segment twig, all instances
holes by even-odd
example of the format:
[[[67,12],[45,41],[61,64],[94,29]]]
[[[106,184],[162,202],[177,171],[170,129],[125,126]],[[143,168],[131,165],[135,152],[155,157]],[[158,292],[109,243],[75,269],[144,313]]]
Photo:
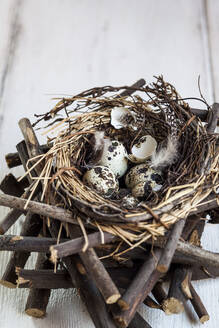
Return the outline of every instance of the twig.
[[[157,302],[160,304],[161,308],[162,308],[163,303],[167,297],[167,295],[165,291],[162,286],[162,282],[157,282],[152,290],[152,293]]]
[[[129,328],[152,328],[149,323],[146,322],[138,312],[137,311],[134,317],[130,323],[128,327]]]
[[[129,88],[120,93],[121,94],[116,97],[117,98],[122,97],[126,97],[131,95],[137,90],[133,90],[133,88],[140,88],[144,86],[146,82],[143,78],[141,79],[140,79],[135,83],[132,85],[131,86],[129,90]]]
[[[31,289],[26,303],[25,309],[25,313],[30,316],[32,317],[41,318],[45,316],[46,314],[46,309],[49,301],[50,293],[50,289]],[[45,259],[45,255],[39,253],[36,265],[36,269],[47,269],[52,267],[52,265],[46,257]]]
[[[14,176],[14,175],[10,173],[11,174],[6,175],[5,177],[0,184],[0,190],[4,192],[4,193],[9,195],[14,196],[20,197],[24,192],[24,189],[21,183],[20,184]]]
[[[75,220],[73,215],[72,212],[56,206],[49,205],[42,203],[34,201],[29,201],[26,211],[27,209],[33,213],[36,213],[43,216],[54,218],[60,221],[64,222],[75,223]],[[14,208],[23,212],[26,204],[26,200],[16,197],[2,194],[1,196],[0,194],[0,205],[8,207]]]
[[[86,270],[78,270],[78,263],[83,267],[80,263],[78,258],[74,255],[75,256],[71,256],[63,258],[63,262],[67,269],[71,277],[72,282],[74,286],[78,289],[83,302],[84,302],[96,328],[100,328],[104,327],[109,328],[115,328],[115,325],[112,320],[107,310],[103,299],[99,291],[91,279],[86,275]],[[59,228],[57,224],[59,222],[52,221],[49,229],[53,238],[57,238]]]
[[[9,229],[18,219],[22,214],[26,212],[22,209],[21,210],[17,209],[14,209],[10,211],[2,221],[0,225],[0,234],[2,234],[6,233]],[[24,141],[22,141],[16,146],[18,151],[18,153],[24,168],[26,171],[26,164],[29,158],[27,153],[27,149]],[[26,199],[28,198],[30,193],[30,189],[28,188],[23,194],[21,197],[21,198]],[[39,187],[34,194],[33,197],[36,196],[39,191]],[[31,183],[31,180],[29,176],[28,177],[29,183]],[[10,189],[13,189],[13,186],[10,186]],[[15,196],[20,196],[20,194],[19,194]],[[34,171],[33,174],[35,173]]]
[[[172,258],[177,247],[177,243],[181,235],[183,228],[185,224],[185,220],[183,219],[182,219],[175,223],[175,224],[171,232],[168,240],[166,244],[162,254],[159,263],[158,261],[157,270],[160,272],[164,273],[168,271]]]
[[[27,251],[23,252],[16,252],[18,251],[13,252],[1,280],[0,279],[0,284],[1,284],[7,287],[14,288],[16,287],[16,279],[17,279],[15,271],[15,266],[24,267],[30,255],[30,251],[25,250]],[[33,236],[38,236],[39,232],[42,227],[42,221],[38,215],[29,213],[28,214],[25,219],[21,232],[21,236]],[[22,244],[24,239],[19,239],[22,237],[18,236],[19,240],[13,240],[13,236],[12,239],[13,241],[11,250],[13,250],[13,244]],[[4,236],[0,239],[7,242],[11,239],[6,236]],[[7,246],[10,247],[10,245]]]
[[[58,258],[60,258],[81,252],[85,244],[85,242],[84,237],[80,237],[64,242],[65,243],[60,243],[56,245],[50,247],[51,255],[51,259],[54,263]],[[87,235],[88,241],[87,247],[89,248],[97,246],[101,244],[102,243],[101,236],[99,232],[97,232]],[[104,233],[104,243],[109,243],[114,240],[116,239],[116,237],[109,233]]]
[[[16,269],[16,273],[18,277],[17,282],[18,288],[32,288],[45,289],[74,288],[70,277],[67,271],[65,270],[57,270],[56,273],[52,270],[30,270],[24,269],[17,267]]]
[[[87,271],[92,278],[96,284],[102,295],[107,304],[111,304],[116,303],[121,296],[117,288],[111,279],[109,275],[93,249],[91,248],[92,249],[88,249],[85,253],[81,252],[80,256],[87,270]]]
[[[10,168],[16,167],[21,165],[22,163],[20,158],[18,152],[14,152],[16,153],[10,153],[5,156],[5,159],[8,166]],[[45,152],[49,150],[50,149],[49,145],[41,145],[40,147],[40,151]]]
[[[143,288],[143,291],[137,297],[134,301],[133,303],[128,310],[124,311],[118,311],[117,313],[113,313],[113,316],[116,323],[118,327],[124,328],[128,326],[136,312],[138,307],[144,300],[149,293],[150,293],[154,286],[161,276],[161,273],[156,270],[154,270],[145,284]]]
[[[201,323],[203,323],[209,320],[210,318],[208,313],[199,296],[195,290],[192,284],[190,284],[190,288],[192,296],[192,298],[190,300],[192,304],[194,309],[198,316]]]
[[[208,251],[193,245],[188,244],[190,243],[178,241],[177,247],[177,251],[178,251],[182,254],[187,256],[193,259],[198,265],[198,262],[200,267],[202,265],[205,266],[219,267],[219,254]]]
[[[178,241],[177,246],[177,251],[191,258],[195,261],[200,262],[200,265],[207,265],[212,266],[219,267],[219,254],[207,251],[191,245],[182,241]],[[34,201],[30,201],[27,209],[31,211],[39,214],[45,216],[55,218],[61,221],[65,222],[69,222],[74,224],[78,224],[74,219],[73,214],[69,211],[58,207],[40,203]],[[7,206],[16,207],[19,209],[23,208],[25,204],[25,200],[16,197],[5,195],[0,195],[0,205]],[[162,242],[159,242],[158,243],[158,247],[162,246]],[[157,245],[155,240],[155,245]]]
[[[4,251],[31,252],[38,252],[42,253],[44,252],[48,252],[51,245],[55,245],[57,242],[57,240],[53,238],[27,236],[26,232],[26,236],[18,235],[8,235],[0,236],[0,251]],[[36,224],[37,228],[42,226],[41,220],[42,221],[39,216],[36,216],[36,220],[40,222]],[[32,213],[31,215],[27,217],[27,221],[31,219]],[[33,235],[36,234],[33,231]],[[33,224],[33,219],[32,221],[32,226]]]
[[[19,124],[25,139],[25,140],[30,157],[33,157],[39,155],[40,151],[39,150],[39,144],[36,137],[29,120],[24,118],[19,121]],[[87,279],[88,290],[84,289],[87,287],[81,285],[82,281],[82,280],[78,275],[72,268],[72,260],[74,261],[75,260],[68,257],[64,258],[64,262],[66,265],[74,283],[76,287],[79,287],[83,296],[82,297],[86,294],[84,299],[87,303],[87,307],[90,307],[90,298],[89,300],[85,299],[87,298],[87,294],[91,289],[95,289],[92,282],[88,280]],[[96,311],[93,314],[93,308],[92,311],[89,311],[91,315],[92,319],[95,315],[95,320],[98,321],[100,316],[99,315]],[[35,169],[38,174],[38,176],[43,168],[43,163],[39,164]],[[54,230],[55,228],[55,222],[52,222],[52,224],[50,228],[51,233],[52,233],[57,237],[58,235],[58,231],[55,232],[51,230],[53,226]],[[99,299],[98,295],[96,294],[97,296],[96,303],[98,302],[100,306],[102,303]],[[110,322],[108,319],[109,325],[110,326],[111,326]],[[92,309],[93,307],[95,305],[92,305]],[[106,319],[103,320],[107,321]],[[84,283],[85,285],[85,280]]]
[[[218,103],[214,103],[208,115],[208,120],[207,118],[208,123],[206,129],[206,130],[209,134],[213,134],[214,133],[217,126],[217,124],[219,117],[219,105]]]
[[[164,301],[163,306],[164,311],[168,314],[177,313],[183,312],[184,308],[183,304],[186,300],[191,298],[190,284],[192,276],[192,267],[187,265],[183,265],[179,264],[181,265],[174,266],[168,294],[168,298]],[[204,230],[205,223],[204,219],[199,222],[199,218],[195,216],[190,218],[190,220],[193,224],[191,224],[187,220],[187,225],[184,229],[182,235],[183,238],[188,240],[188,242],[197,246],[200,246],[200,241],[203,230]],[[196,226],[194,227],[194,223]]]
[[[161,249],[157,249],[150,254],[148,258],[144,263],[133,280],[131,284],[122,297],[122,300],[128,304],[129,304],[130,309],[132,307],[135,302],[144,292],[143,288],[152,273],[155,269],[161,255]]]
[[[170,286],[167,299],[163,302],[163,306],[162,307],[166,314],[180,313],[184,311],[184,306],[183,304],[185,300],[185,297],[182,292],[181,288],[181,284],[185,279],[187,272],[184,268],[180,269],[182,268],[177,267],[173,272],[170,283]]]

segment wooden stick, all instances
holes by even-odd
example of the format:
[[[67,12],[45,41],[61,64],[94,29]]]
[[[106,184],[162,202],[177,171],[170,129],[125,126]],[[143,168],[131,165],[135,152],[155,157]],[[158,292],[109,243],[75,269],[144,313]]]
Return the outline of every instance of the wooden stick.
[[[191,214],[196,214],[203,213],[212,209],[218,208],[218,195],[209,195],[209,196],[205,198],[206,199],[195,207],[197,208],[192,209],[190,213]]]
[[[183,304],[186,300],[191,298],[190,285],[191,280],[192,276],[192,270],[191,266],[183,265],[175,265],[173,271],[168,294],[168,298],[164,301],[163,305],[163,309],[166,314],[180,313],[180,312],[184,311],[184,306]],[[196,225],[187,223],[188,228],[184,228],[182,235],[186,239],[188,239],[189,243],[196,244],[194,245],[200,246],[200,240],[202,233],[204,229],[205,221],[203,220],[198,223],[197,217],[194,216],[193,221]]]
[[[17,181],[12,174],[7,175],[1,184],[1,190],[9,195],[21,197],[25,199],[29,196],[29,190],[25,191]],[[8,231],[9,229],[25,211],[16,209],[12,209],[6,216],[2,221],[0,225],[0,234],[2,235]]]
[[[73,285],[77,288],[79,292],[83,302],[84,302],[96,328],[100,328],[104,327],[109,328],[115,328],[115,325],[107,309],[106,308],[105,303],[99,291],[92,280],[86,274],[86,270],[83,269],[83,265],[81,264],[79,259],[75,256],[71,256],[63,258],[63,262],[65,265],[70,275]],[[58,222],[52,221],[49,229],[53,238],[57,238],[58,233],[59,229]],[[82,270],[78,269],[82,266]],[[80,266],[77,266],[79,262]]]
[[[41,318],[45,316],[46,314],[46,309],[49,301],[50,293],[50,289],[31,289],[26,303],[25,309],[25,313],[30,316],[32,317]],[[49,269],[53,267],[53,266],[47,258],[43,254],[39,254],[38,257],[36,265],[36,269]]]
[[[168,240],[166,244],[160,259],[157,266],[157,270],[160,272],[164,273],[168,271],[169,267],[176,249],[177,247],[177,243],[181,235],[183,228],[185,224],[185,220],[183,219],[182,219],[177,222],[174,225],[173,229],[172,229]]]
[[[16,167],[21,165],[21,161],[17,152],[13,153],[8,153],[6,156],[5,154],[5,158],[8,168],[11,168]]]
[[[192,304],[194,309],[198,316],[201,323],[203,323],[209,320],[210,318],[208,313],[199,296],[195,290],[192,284],[190,284],[190,288],[192,296],[192,298],[190,300]]]
[[[144,293],[143,289],[145,284],[156,267],[157,264],[161,255],[161,251],[160,249],[156,249],[155,251],[148,256],[148,258],[141,267],[131,284],[122,297],[122,300],[128,304],[129,304],[129,307],[132,307],[137,298]]]
[[[119,291],[118,289],[112,280],[101,261],[99,259],[96,253],[93,248],[88,248],[85,252],[81,251],[79,254],[82,261],[87,271],[101,293],[104,299],[107,304],[112,304],[117,302],[121,296]],[[74,229],[72,225],[69,225],[68,230],[71,238],[75,237],[74,236]],[[97,234],[95,236],[97,239]]]
[[[50,248],[51,256],[51,260],[55,263],[58,258],[60,258],[81,252],[85,244],[85,242],[84,237],[79,237],[63,243],[59,243],[58,245],[51,246]],[[89,248],[97,246],[101,244],[102,240],[101,241],[101,236],[99,232],[95,232],[95,233],[90,234],[86,237],[88,237],[88,243],[87,247]],[[109,233],[104,233],[104,243],[109,243],[114,240],[116,239],[116,237]]]
[[[26,236],[14,235],[3,235],[5,236],[0,236],[0,251],[14,251],[21,252],[19,251],[26,252],[38,252],[42,253],[45,252],[49,252],[49,249],[51,245],[56,245],[57,241],[57,240],[53,238],[39,237]],[[40,221],[43,221],[39,218],[41,217],[36,218]],[[30,219],[30,216],[27,218]],[[43,224],[38,224],[41,225]]]
[[[25,213],[27,211],[15,209],[10,210],[8,213],[1,222],[0,225],[0,235],[4,235],[12,226],[18,219],[21,215]]]
[[[70,277],[66,270],[57,270],[56,274],[53,270],[27,270],[19,268],[15,268],[18,276],[18,288],[27,288],[54,289],[63,288],[65,289],[74,287]],[[129,327],[137,328],[146,327],[144,328],[150,327],[143,319],[138,313],[134,318]]]
[[[44,216],[48,216],[52,218],[55,218],[61,221],[66,222],[75,223],[75,221],[71,212],[67,210],[50,205],[33,201],[30,201],[28,204],[27,209],[33,212],[33,213],[37,213]],[[4,206],[18,209],[23,210],[24,207],[26,203],[27,202],[23,199],[7,195],[0,195],[0,205]],[[215,207],[217,207],[217,199],[215,198],[211,203]],[[202,211],[199,211],[201,212],[205,211],[204,207],[206,207],[206,205],[202,205],[203,207]],[[197,209],[192,212],[195,214],[199,212]],[[212,207],[210,206],[207,208],[209,209]]]
[[[30,255],[30,251],[22,252],[15,252],[11,256],[10,260],[8,264],[5,272],[0,282],[2,285],[13,288],[16,287],[16,279],[15,266],[24,267]],[[39,233],[42,227],[42,221],[40,217],[36,214],[31,214],[33,213],[28,212],[24,222],[22,226],[21,236],[38,236]],[[14,223],[12,219],[15,217],[16,220],[19,217],[21,212],[17,210],[12,210],[3,222],[4,224],[0,225],[4,232],[8,231],[7,230],[13,222]],[[29,158],[27,153],[27,149],[25,143],[26,142],[22,142],[17,145],[17,148],[20,158],[25,170],[26,170],[26,164]],[[24,199],[29,196],[29,188],[23,195]],[[13,218],[13,211],[18,211],[14,214]],[[29,176],[29,181],[31,184],[31,180]]]
[[[5,177],[0,184],[0,190],[4,192],[4,193],[9,195],[14,196],[20,197],[24,192],[24,188],[23,187],[17,180],[14,176],[14,175],[10,173],[11,174],[6,175]]]
[[[209,212],[208,214],[210,215],[210,219],[209,223],[214,224],[218,224],[219,222],[219,207],[217,208],[216,208],[210,211]]]
[[[215,278],[219,277],[219,272],[218,268],[206,266],[201,266],[203,267],[193,267],[192,275],[192,279],[193,281],[207,279],[211,278],[215,279]]]
[[[214,133],[217,126],[217,124],[219,117],[219,105],[218,103],[214,103],[208,115],[208,120],[207,118],[208,123],[206,129],[206,130],[209,134],[213,134]]]
[[[208,118],[209,111],[201,109],[193,108],[191,108],[192,113],[196,115],[196,116],[200,118],[201,121],[206,122],[207,122]],[[218,119],[217,124],[219,124],[219,120]]]
[[[84,253],[80,253],[80,256],[89,273],[92,277],[103,296],[107,304],[111,304],[116,302],[121,296],[117,288],[112,281],[106,270],[93,249],[89,249]],[[39,144],[36,137],[29,120],[24,118],[19,121],[19,125],[22,131],[27,147],[30,156],[37,156],[39,153],[38,148],[39,150]],[[42,170],[43,165],[42,163],[41,167],[39,166],[35,169],[38,171]],[[70,234],[71,236],[71,229]]]
[[[27,118],[22,118],[19,122],[19,126],[24,137],[25,142],[26,144],[29,157],[29,158],[36,157],[40,152],[40,146],[33,129],[29,119]],[[40,163],[37,169],[39,170],[42,166],[44,164]]]
[[[68,270],[74,284],[80,291],[82,298],[87,306],[89,312],[97,328],[98,327],[113,327],[115,326],[109,316],[107,316],[107,312],[105,306],[99,293],[92,281],[87,278],[80,276],[75,269],[75,258],[65,257],[63,260]],[[30,156],[35,156],[39,154],[39,144],[36,137],[31,125],[28,119],[22,119],[19,123],[21,129],[24,136],[25,140]],[[57,227],[56,222],[52,221],[50,225],[50,231],[53,237],[57,237],[59,229]],[[36,172],[40,174],[43,164],[36,166]],[[98,305],[98,310],[94,307]],[[100,313],[97,311],[101,311]]]
[[[208,251],[205,250],[201,248],[190,244],[186,242],[184,242],[178,241],[177,250],[178,251],[182,254],[187,256],[191,258],[197,263],[199,263],[199,266],[204,265],[202,266],[206,266],[219,267],[218,258],[219,260],[219,253],[215,253]]]
[[[5,156],[5,159],[7,164],[9,168],[13,168],[21,165],[22,163],[20,158],[18,152],[14,152],[16,153],[10,153]],[[40,151],[44,153],[48,151],[50,148],[50,146],[48,145],[41,145],[40,147]]]
[[[9,229],[18,219],[22,214],[26,212],[22,208],[21,210],[18,209],[14,209],[10,211],[2,221],[0,225],[0,234],[2,234],[6,233]],[[25,170],[26,170],[26,164],[29,158],[27,153],[27,149],[24,140],[17,145],[18,153]],[[26,199],[29,197],[30,191],[28,188],[23,194],[21,197],[21,198]],[[39,191],[39,189],[38,187],[33,197],[35,197]],[[29,176],[28,177],[29,183],[31,183],[32,182]],[[36,172],[33,172],[33,176],[34,174]]]
[[[207,265],[212,266],[219,267],[219,254],[207,251],[191,245],[182,241],[178,241],[176,249],[180,253],[185,255],[197,262],[199,261],[201,263],[198,265]],[[35,213],[57,219],[63,222],[69,222],[75,224],[77,224],[71,212],[58,207],[40,203],[34,201],[30,201],[28,205],[27,209]],[[16,197],[5,195],[0,195],[0,205],[12,207],[15,207],[21,210],[24,206],[26,201],[22,199]],[[157,244],[155,240],[154,245],[162,246],[160,242]],[[162,238],[159,239],[162,240]]]
[[[202,201],[202,202],[192,209],[191,210],[189,214],[190,215],[202,213],[218,207],[218,195],[212,193]],[[134,215],[130,216],[126,215],[126,222],[129,222],[137,224],[139,222],[141,222],[149,219],[152,218],[151,214],[147,213],[146,215],[145,213],[141,215]],[[173,206],[178,204],[176,200],[175,204],[174,205],[174,201],[166,207],[156,210],[153,211],[155,215],[159,215],[165,213],[166,213],[167,209],[169,212]]]
[[[161,273],[156,270],[154,270],[149,278],[145,284],[143,288],[143,292],[142,292],[138,295],[137,296],[133,303],[128,310],[115,312],[113,314],[114,319],[118,327],[123,328],[127,327],[133,318],[136,312],[139,305],[143,302],[146,297],[151,291],[156,283],[160,278],[161,277]]]
[[[162,310],[163,301],[164,302],[167,297],[167,295],[165,291],[162,286],[162,282],[157,282],[152,290],[152,293],[155,299],[158,303],[159,304],[160,304]]]
[[[49,205],[42,203],[34,201],[30,201],[28,204],[27,209],[33,213],[36,213],[40,215],[58,219],[60,221],[64,222],[75,223],[75,221],[72,212],[63,209],[56,206]],[[17,197],[1,194],[0,197],[0,205],[9,207],[14,208],[23,212],[24,212],[24,208],[26,204],[26,200]]]
[[[203,225],[204,220],[199,217],[200,216],[195,215],[191,215],[186,219],[186,223],[184,227],[182,232],[181,239],[186,240],[188,240],[189,237],[192,232],[197,226],[199,224]]]
[[[119,291],[111,279],[108,273],[92,248],[89,248],[85,253],[81,252],[80,256],[87,270],[87,271],[92,278],[96,284],[102,295],[104,299],[107,304],[111,304],[116,303],[121,296]]]
[[[139,88],[144,86],[146,82],[143,78],[141,79],[140,79],[135,83],[132,85],[131,85],[130,89],[128,89],[127,89],[122,92],[120,92],[122,93],[115,98],[126,97],[127,97],[133,94],[136,90],[131,89],[132,88]]]
[[[11,257],[8,263],[5,271],[1,280],[0,279],[0,284],[10,288],[15,288],[16,286],[16,281],[17,277],[15,271],[15,266],[24,267],[30,255],[30,251],[20,252],[15,251],[11,256]],[[21,236],[36,236],[40,233],[39,232],[42,227],[42,221],[38,215],[29,213],[28,214],[25,219],[21,232]],[[14,240],[13,243],[21,243],[22,240],[18,241]],[[3,236],[2,239],[6,238],[7,241],[7,236]]]
[[[163,302],[162,307],[165,313],[170,315],[171,314],[175,314],[180,313],[184,311],[184,306],[183,304],[186,298],[185,297],[182,292],[181,287],[182,282],[185,280],[186,274],[186,270],[184,270],[178,267],[177,266],[173,272],[171,279],[170,286],[167,299]]]
[[[18,276],[18,288],[47,288],[51,289],[66,288],[74,288],[70,276],[66,270],[57,270],[56,273],[52,270],[32,270],[24,269],[17,267],[16,269],[16,273]],[[126,289],[130,284],[132,280],[135,276],[139,267],[136,264],[134,268],[117,267],[119,268],[108,268],[108,271],[112,279],[119,288]],[[207,279],[219,277],[219,272],[218,268],[214,268],[208,267],[205,268],[193,267],[192,281],[202,280]],[[164,290],[162,286],[162,282],[158,282],[153,288],[152,293],[158,303],[162,305],[163,301],[167,298],[166,292]],[[171,276],[167,275],[164,280],[168,280]],[[148,304],[147,299],[146,303]]]
[[[148,295],[145,299],[143,303],[147,306],[151,308],[158,309],[162,308],[161,307],[157,302],[153,300],[153,298]]]
[[[23,140],[16,145],[16,146],[18,153],[19,156],[22,164],[25,171],[26,172],[28,168],[27,167],[27,163],[30,157],[29,157],[27,148],[26,144],[24,140]],[[32,182],[32,180],[30,176],[31,175],[27,175],[27,180],[28,178],[30,185]],[[35,171],[33,170],[31,174],[36,177],[37,175]]]
[[[146,322],[138,312],[137,311],[134,317],[130,323],[128,327],[129,328],[152,328],[149,323]]]
[[[16,273],[18,277],[17,282],[18,288],[27,288],[50,289],[56,289],[63,288],[65,289],[70,288],[74,288],[70,277],[67,271],[65,270],[57,270],[55,273],[54,270],[30,270],[24,269],[17,267],[16,269]]]

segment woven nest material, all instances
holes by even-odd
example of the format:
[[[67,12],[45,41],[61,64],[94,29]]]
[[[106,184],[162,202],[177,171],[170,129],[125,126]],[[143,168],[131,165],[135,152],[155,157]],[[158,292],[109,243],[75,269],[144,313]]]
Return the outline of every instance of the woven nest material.
[[[154,83],[141,88],[134,88],[135,95],[126,97],[118,96],[118,92],[131,89],[128,87],[111,87],[93,88],[73,97],[60,99],[56,106],[49,112],[41,116],[37,121],[53,119],[50,127],[46,129],[45,133],[53,132],[57,134],[56,138],[50,139],[51,147],[49,151],[36,159],[37,161],[26,173],[29,174],[38,162],[44,163],[44,168],[34,185],[32,195],[40,180],[43,184],[43,191],[41,200],[47,203],[51,203],[51,194],[57,205],[66,208],[75,213],[75,221],[79,220],[85,232],[87,226],[117,235],[128,243],[131,248],[140,244],[151,237],[156,238],[165,233],[166,229],[181,218],[185,218],[195,210],[200,203],[216,190],[219,184],[218,155],[216,151],[216,138],[207,134],[204,125],[197,117],[193,115],[189,106],[179,95],[173,86],[165,82],[162,77],[158,77]],[[106,198],[84,184],[81,178],[88,168],[88,162],[92,155],[92,149],[91,140],[96,131],[104,131],[105,137],[122,142],[129,153],[134,142],[139,140],[143,136],[149,134],[156,139],[158,145],[163,143],[171,136],[177,141],[177,156],[173,164],[167,166],[163,169],[164,183],[161,190],[152,194],[148,199],[142,199],[137,207],[130,209],[122,207],[120,199],[115,199]],[[111,124],[111,110],[116,107],[123,107],[135,112],[135,122],[137,130],[127,128],[115,129]],[[67,115],[63,118],[59,116],[61,109]]]

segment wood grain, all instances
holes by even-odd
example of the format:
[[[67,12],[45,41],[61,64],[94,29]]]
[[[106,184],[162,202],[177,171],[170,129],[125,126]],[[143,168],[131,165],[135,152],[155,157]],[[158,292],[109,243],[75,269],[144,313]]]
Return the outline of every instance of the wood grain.
[[[147,0],[140,0],[136,2],[129,0],[112,1],[102,0],[83,0],[79,1],[65,0],[47,0],[0,0],[0,160],[0,180],[9,172],[4,159],[5,154],[16,151],[15,146],[22,138],[17,124],[19,119],[26,116],[33,120],[33,114],[45,112],[53,105],[52,96],[75,93],[93,86],[111,84],[117,85],[134,83],[140,76],[151,82],[153,75],[161,74],[176,86],[182,96],[199,96],[197,83],[198,75],[201,75],[201,87],[205,97],[211,105],[214,86],[217,102],[219,95],[219,69],[218,58],[219,50],[218,39],[219,27],[218,23],[219,5],[217,0],[208,0],[208,15],[209,31],[204,23],[204,1],[200,0],[164,0],[151,1]],[[70,290],[56,292],[52,292],[52,301],[48,308],[48,316],[43,320],[32,320],[23,314],[23,307],[27,295],[25,290],[8,290],[0,286],[1,327],[44,328],[65,328],[76,327],[92,328],[93,326],[78,296]],[[211,320],[205,324],[205,328],[216,328],[219,320],[217,305],[219,290],[219,282],[214,280],[196,283],[195,287],[209,311]],[[202,326],[194,322],[195,314],[192,314],[192,321],[185,314],[172,317],[165,316],[162,312],[147,308],[147,312],[140,310],[152,327],[173,327],[184,328]],[[219,253],[219,244],[218,237],[219,229],[217,225],[212,228],[207,225],[202,246]],[[0,257],[2,274],[8,258],[7,252],[1,252]],[[211,52],[214,75],[210,72],[208,37],[211,42]],[[19,222],[8,233],[17,235],[20,228]],[[23,173],[20,166],[12,170],[16,177]],[[7,209],[0,207],[0,217],[6,216]],[[39,133],[40,143],[46,143]],[[191,105],[200,108],[195,100]],[[30,260],[29,265],[33,267],[34,260]]]

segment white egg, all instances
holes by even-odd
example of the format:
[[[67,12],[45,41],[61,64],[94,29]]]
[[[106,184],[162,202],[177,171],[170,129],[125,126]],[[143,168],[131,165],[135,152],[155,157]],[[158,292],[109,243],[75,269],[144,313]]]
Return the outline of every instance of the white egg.
[[[107,167],[101,166],[96,166],[86,172],[83,177],[83,182],[88,186],[96,191],[100,194],[106,197],[110,197],[116,192],[118,192],[119,186],[118,180],[116,179],[115,175],[112,171],[112,170]]]
[[[103,152],[100,160],[97,165],[100,165],[105,166],[111,169],[116,176],[118,178],[122,176],[126,173],[128,165],[127,153],[125,148],[123,144],[116,140],[110,141],[112,140],[108,140],[108,142],[105,142]]]
[[[146,136],[141,137],[138,142],[134,144],[131,150],[131,154],[129,156],[130,161],[134,162],[135,163],[141,163],[146,161],[155,151],[157,146],[157,142],[156,141],[153,137],[149,135],[144,135]]]
[[[126,176],[125,180],[126,186],[132,190],[132,195],[135,197],[141,197],[149,195],[152,191],[159,191],[162,187],[163,180],[162,177],[161,172],[152,168],[147,164],[141,164],[134,167],[130,170]]]

